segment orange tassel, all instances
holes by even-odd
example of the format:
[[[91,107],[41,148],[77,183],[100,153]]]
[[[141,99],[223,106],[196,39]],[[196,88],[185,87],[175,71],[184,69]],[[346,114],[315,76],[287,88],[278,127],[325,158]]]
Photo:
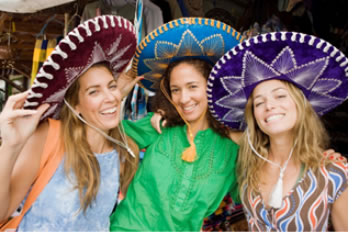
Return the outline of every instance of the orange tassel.
[[[190,162],[194,162],[196,158],[196,147],[194,142],[190,142],[190,146],[183,151],[182,155],[182,159],[185,161]]]

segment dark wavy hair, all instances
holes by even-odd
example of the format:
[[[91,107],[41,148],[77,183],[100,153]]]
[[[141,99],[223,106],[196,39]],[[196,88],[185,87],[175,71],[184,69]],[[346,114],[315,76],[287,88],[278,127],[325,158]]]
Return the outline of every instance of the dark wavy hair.
[[[160,109],[165,112],[164,118],[166,119],[167,123],[167,127],[171,127],[186,124],[184,122],[175,108],[169,101],[161,90],[159,80],[154,85],[154,87],[157,91],[155,95],[151,101],[152,111],[156,112]],[[171,96],[170,87],[170,76],[172,72],[175,67],[182,63],[186,63],[192,66],[196,69],[201,73],[205,79],[208,79],[210,72],[212,68],[212,65],[206,61],[199,59],[183,59],[170,63],[163,77],[164,86],[169,96]],[[209,123],[209,127],[213,129],[217,133],[222,136],[228,137],[229,132],[227,128],[220,123],[215,119],[211,115],[208,108],[206,115],[206,117]]]

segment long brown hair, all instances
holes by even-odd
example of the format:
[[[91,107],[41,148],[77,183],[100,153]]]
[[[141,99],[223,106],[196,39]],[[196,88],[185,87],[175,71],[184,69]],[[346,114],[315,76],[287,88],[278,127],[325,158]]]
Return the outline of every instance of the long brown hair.
[[[165,112],[164,118],[166,119],[168,128],[169,127],[181,125],[184,125],[185,123],[175,108],[168,100],[160,88],[160,83],[159,81],[154,84],[154,88],[157,90],[156,94],[153,98],[151,103],[152,109],[155,112],[160,109]],[[170,63],[164,75],[163,80],[165,89],[171,97],[170,86],[170,76],[172,72],[175,67],[182,63],[186,63],[192,66],[200,72],[206,80],[208,79],[212,66],[206,61],[199,59],[192,59],[184,59]],[[228,137],[228,129],[221,124],[215,119],[211,115],[209,110],[207,110],[206,117],[209,123],[209,127],[213,129],[217,133],[224,137]]]
[[[65,151],[65,171],[68,178],[70,178],[70,172],[72,171],[76,177],[74,188],[78,190],[80,198],[81,209],[85,212],[97,195],[100,183],[100,169],[98,161],[93,153],[87,140],[86,127],[84,123],[79,120],[71,110],[65,105],[61,109],[60,119],[61,121],[61,133],[64,141]],[[117,151],[119,156],[120,170],[120,187],[123,194],[125,195],[128,187],[137,169],[139,152],[138,148],[134,141],[127,137],[129,146],[135,154],[137,158],[132,158],[127,151],[115,144],[112,145]],[[77,80],[68,90],[66,93],[65,98],[71,106],[75,106],[80,102],[78,97],[80,86],[80,82]],[[110,130],[108,135],[122,142],[124,142],[117,128],[114,128]],[[102,63],[91,66],[91,68],[105,67],[109,70],[108,66]],[[121,159],[126,161],[121,163]]]
[[[297,120],[293,130],[296,143],[292,158],[292,159],[304,164],[306,172],[309,167],[314,171],[316,171],[320,165],[323,151],[327,148],[329,140],[327,133],[321,121],[314,110],[311,105],[306,99],[301,91],[294,85],[285,81],[282,81],[287,87],[289,93],[296,105],[297,111]],[[258,157],[253,152],[249,146],[247,139],[247,133],[246,130],[241,137],[239,143],[241,147],[240,149],[237,170],[238,181],[240,184],[240,190],[247,184],[249,189],[258,191],[258,178],[259,172],[264,165],[265,161]],[[250,139],[254,147],[258,153],[267,158],[270,144],[269,140],[269,136],[262,132],[258,126],[253,113],[253,99],[251,94],[248,100],[245,111],[245,118],[250,134]]]

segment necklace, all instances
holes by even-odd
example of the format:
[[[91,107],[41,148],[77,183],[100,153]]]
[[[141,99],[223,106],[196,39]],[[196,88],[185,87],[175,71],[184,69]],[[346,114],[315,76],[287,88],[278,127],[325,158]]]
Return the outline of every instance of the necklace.
[[[247,137],[248,143],[252,151],[259,157],[272,165],[276,166],[276,167],[280,168],[280,172],[278,180],[273,189],[270,195],[269,201],[269,205],[274,208],[280,208],[282,204],[283,192],[283,176],[289,161],[291,158],[296,142],[294,144],[289,154],[288,158],[285,162],[282,168],[281,165],[280,165],[264,157],[257,152],[254,148],[250,140],[250,137],[248,127],[247,129]]]

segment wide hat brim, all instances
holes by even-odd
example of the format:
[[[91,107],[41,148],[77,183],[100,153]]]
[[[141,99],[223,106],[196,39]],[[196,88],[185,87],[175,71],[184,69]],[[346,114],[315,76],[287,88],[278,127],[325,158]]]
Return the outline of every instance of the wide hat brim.
[[[66,91],[83,73],[96,63],[107,62],[110,69],[115,77],[124,70],[131,60],[135,52],[136,44],[136,35],[135,30],[131,22],[120,16],[103,15],[87,20],[68,33],[66,37],[61,40],[44,63],[37,74],[27,99],[24,106],[25,109],[35,109],[44,102],[51,105],[43,115],[41,119],[49,117],[58,119],[60,108],[61,108]]]
[[[207,91],[210,111],[215,118],[228,127],[239,130],[244,130],[246,126],[244,118],[246,103],[254,88],[263,81],[273,79],[285,80],[294,84],[301,89],[307,99],[318,114],[322,115],[339,105],[348,98],[348,60],[343,53],[329,43],[317,37],[300,33],[290,32],[275,32],[259,35],[249,39],[231,49],[215,64],[209,77]]]
[[[242,41],[241,34],[231,27],[217,20],[204,18],[181,18],[169,22],[159,27],[145,37],[137,47],[133,62],[133,70],[138,75],[144,75],[142,82],[143,86],[148,90],[155,91],[153,84],[161,80],[169,64],[175,61],[188,58],[197,58],[205,60],[214,65],[217,60],[227,51]]]

